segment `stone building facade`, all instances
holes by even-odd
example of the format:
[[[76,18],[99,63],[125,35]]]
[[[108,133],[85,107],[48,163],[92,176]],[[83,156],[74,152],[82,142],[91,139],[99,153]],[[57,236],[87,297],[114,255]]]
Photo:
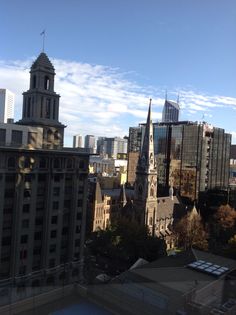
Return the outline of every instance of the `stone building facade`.
[[[87,186],[89,154],[63,147],[64,125],[59,122],[59,95],[54,92],[54,81],[55,71],[50,61],[45,53],[41,53],[30,69],[30,89],[23,94],[23,108],[22,119],[12,127],[19,131],[34,133],[38,131],[40,141],[33,142],[30,136],[22,137],[26,143],[18,144],[11,142],[7,145],[1,142],[0,153],[0,258],[1,302],[5,295],[10,293],[3,287],[3,283],[8,288],[12,285],[17,287],[16,296],[20,291],[20,297],[27,297],[31,286],[38,287],[54,286],[78,277],[82,275],[86,209],[87,199]],[[8,132],[9,124],[0,127]]]

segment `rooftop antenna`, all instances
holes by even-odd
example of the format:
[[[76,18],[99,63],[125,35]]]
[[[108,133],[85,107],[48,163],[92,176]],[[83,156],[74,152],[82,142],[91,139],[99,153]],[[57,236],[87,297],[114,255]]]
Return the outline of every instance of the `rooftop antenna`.
[[[40,34],[42,36],[43,36],[42,50],[42,52],[44,52],[45,42],[45,36],[46,30],[44,29]]]
[[[167,101],[167,88],[165,91],[165,101]]]

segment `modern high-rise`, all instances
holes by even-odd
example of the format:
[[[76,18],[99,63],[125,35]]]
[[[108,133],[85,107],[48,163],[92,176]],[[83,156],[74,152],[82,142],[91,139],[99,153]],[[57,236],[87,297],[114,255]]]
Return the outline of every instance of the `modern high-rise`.
[[[163,108],[162,117],[162,122],[178,122],[179,120],[179,114],[180,108],[178,103],[173,101],[165,100],[165,103]]]
[[[85,148],[90,149],[91,149],[91,150],[94,154],[95,150],[96,144],[95,136],[93,135],[86,135],[85,137],[84,146]]]
[[[202,123],[186,121],[181,122],[157,123],[153,123],[154,135],[154,150],[157,163],[158,181],[158,191],[159,195],[166,195],[171,184],[182,196],[188,197],[193,200],[198,198],[199,192],[217,188],[220,189],[225,189],[228,187],[229,175],[229,159],[231,139],[231,135],[226,133],[224,129],[214,127],[206,123]],[[129,166],[128,168],[128,179],[129,177]]]
[[[22,119],[16,124],[11,127],[12,139],[17,139],[17,143],[9,140],[8,144],[1,143],[0,152],[0,266],[0,279],[5,281],[6,290],[1,291],[0,303],[4,299],[9,302],[13,299],[25,298],[31,294],[30,287],[44,288],[65,283],[71,279],[78,279],[78,274],[82,274],[81,270],[82,266],[85,231],[85,222],[87,195],[87,185],[89,154],[70,148],[63,148],[64,125],[59,122],[59,95],[55,93],[53,85],[55,74],[53,66],[45,53],[41,53],[31,67],[30,76],[30,89],[23,94],[23,108]],[[17,288],[14,297],[8,289],[13,283]],[[21,138],[23,146],[18,147]],[[37,143],[31,140],[37,137]]]
[[[73,147],[76,148],[82,148],[83,146],[83,139],[82,135],[77,135],[73,136]]]
[[[0,89],[0,122],[3,123],[7,123],[8,121],[8,119],[14,119],[14,103],[15,97],[13,93],[7,89]]]
[[[158,184],[167,189],[171,184],[183,196],[188,197],[193,200],[198,198],[198,193],[209,189],[220,188],[220,189],[227,188],[229,177],[229,158],[231,139],[231,135],[226,133],[223,129],[214,127],[206,123],[188,122],[168,123],[159,123],[154,124],[154,134],[155,154],[157,159],[158,171]]]

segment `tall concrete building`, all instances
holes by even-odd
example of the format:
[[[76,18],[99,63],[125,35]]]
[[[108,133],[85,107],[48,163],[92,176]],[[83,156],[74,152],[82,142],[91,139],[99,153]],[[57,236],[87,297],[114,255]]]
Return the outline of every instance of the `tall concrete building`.
[[[165,103],[163,108],[162,117],[162,122],[178,122],[179,120],[179,114],[180,108],[178,103],[173,101],[165,100]]]
[[[95,153],[96,141],[95,136],[93,135],[86,135],[85,137],[84,146],[85,148],[90,149],[91,149],[92,153]]]
[[[3,123],[7,123],[8,121],[8,119],[14,119],[14,103],[15,97],[13,93],[7,89],[0,89],[0,122]]]
[[[77,135],[73,136],[73,147],[76,148],[82,148],[83,146],[83,139],[82,135]]]
[[[81,272],[83,256],[87,194],[87,185],[89,154],[80,152],[71,148],[63,148],[63,142],[64,126],[58,121],[59,107],[59,95],[54,92],[54,80],[55,72],[53,66],[45,53],[41,53],[31,67],[30,76],[30,89],[23,94],[23,109],[22,118],[17,124],[13,124],[10,131],[7,128],[7,134],[14,134],[14,139],[23,140],[22,144],[5,139],[8,143],[1,142],[0,155],[0,278],[8,290],[1,292],[1,299],[12,300],[26,297],[30,294],[30,286],[38,287],[42,290],[48,286],[55,286],[79,277],[77,273]],[[8,288],[13,284],[17,286],[16,293],[13,297]],[[31,141],[37,137],[37,142]],[[4,130],[3,125],[0,130]],[[18,132],[17,136],[14,131]]]

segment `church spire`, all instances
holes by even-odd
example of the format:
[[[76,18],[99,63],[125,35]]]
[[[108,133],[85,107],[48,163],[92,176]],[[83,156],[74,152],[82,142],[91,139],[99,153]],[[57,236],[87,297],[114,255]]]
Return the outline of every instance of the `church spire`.
[[[148,225],[150,222],[151,226],[154,219],[157,205],[157,176],[156,165],[154,155],[153,129],[153,127],[151,116],[151,106],[152,100],[150,99],[146,125],[142,147],[136,171],[135,189],[134,196],[134,204],[136,215],[137,220],[142,224]]]
[[[143,143],[139,160],[138,167],[145,169],[145,170],[148,174],[150,171],[155,169],[154,154],[153,134],[153,126],[151,116],[151,111],[152,99],[150,99],[147,119]]]

